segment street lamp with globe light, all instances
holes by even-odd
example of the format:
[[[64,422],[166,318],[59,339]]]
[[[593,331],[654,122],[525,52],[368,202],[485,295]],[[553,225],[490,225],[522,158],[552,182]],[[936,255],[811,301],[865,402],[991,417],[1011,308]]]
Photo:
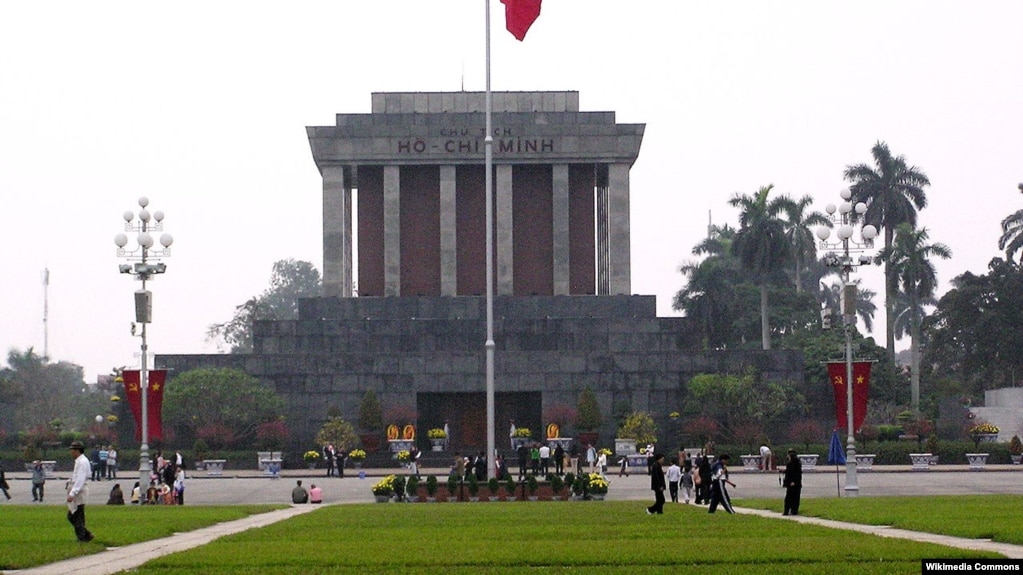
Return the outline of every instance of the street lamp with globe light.
[[[140,197],[138,203],[141,208],[136,215],[133,211],[124,211],[124,231],[136,233],[137,248],[130,250],[126,249],[128,238],[124,232],[115,235],[114,242],[117,247],[117,256],[122,257],[133,263],[119,265],[119,272],[133,275],[135,279],[142,281],[142,288],[135,292],[135,322],[141,325],[141,357],[140,361],[141,409],[141,436],[139,465],[140,485],[149,485],[151,469],[149,458],[148,431],[148,390],[149,386],[147,332],[147,324],[151,322],[152,304],[152,294],[146,288],[146,282],[155,275],[166,272],[166,265],[159,262],[159,258],[169,256],[173,238],[169,233],[162,234],[158,240],[163,249],[153,249],[155,242],[151,233],[163,230],[164,213],[158,210],[152,213],[148,210],[149,200],[145,197]],[[135,334],[135,324],[132,324],[132,334]]]
[[[849,280],[853,268],[871,263],[871,257],[863,252],[873,248],[873,241],[878,231],[874,225],[862,225],[859,241],[854,239],[854,226],[861,223],[868,206],[860,201],[854,206],[851,201],[852,193],[848,188],[839,193],[843,201],[839,206],[828,204],[825,209],[831,222],[837,226],[836,234],[838,242],[830,242],[831,227],[819,227],[816,232],[820,248],[827,250],[823,260],[827,266],[840,268],[843,285],[841,303],[845,343],[847,421],[846,490],[848,495],[856,495],[859,489],[858,484],[854,432],[852,334],[856,319],[857,286]],[[826,328],[830,325],[830,310],[823,310],[821,316]],[[854,252],[860,252],[856,260],[850,255]]]

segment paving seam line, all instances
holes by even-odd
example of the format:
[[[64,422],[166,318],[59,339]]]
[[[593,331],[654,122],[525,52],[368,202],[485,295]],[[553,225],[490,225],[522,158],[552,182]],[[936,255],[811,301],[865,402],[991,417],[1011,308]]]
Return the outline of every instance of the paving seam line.
[[[151,560],[173,553],[204,545],[224,536],[256,528],[264,527],[324,507],[322,506],[296,506],[254,515],[236,520],[212,525],[192,531],[177,533],[167,537],[102,551],[98,553],[25,569],[2,571],[8,575],[45,575],[49,574],[72,575],[92,575],[111,574],[138,567]]]
[[[977,551],[989,551],[1004,554],[1007,558],[1023,559],[1023,546],[996,542],[983,539],[974,539],[900,529],[889,526],[882,526],[851,523],[806,516],[785,516],[773,511],[735,507],[736,512],[771,518],[777,518],[795,521],[806,524],[813,524],[835,529],[849,530],[884,537],[906,539]]]

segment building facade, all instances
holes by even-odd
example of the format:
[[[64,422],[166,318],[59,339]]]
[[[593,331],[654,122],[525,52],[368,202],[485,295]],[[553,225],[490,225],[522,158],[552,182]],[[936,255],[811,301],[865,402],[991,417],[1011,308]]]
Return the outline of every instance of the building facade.
[[[338,114],[334,126],[306,128],[313,157],[322,176],[324,297],[300,300],[300,318],[288,321],[259,321],[254,326],[254,353],[243,355],[159,355],[156,364],[177,372],[205,366],[237,367],[270,383],[285,399],[297,449],[308,445],[331,412],[355,422],[362,397],[369,389],[377,393],[383,406],[415,411],[420,430],[449,424],[454,449],[481,449],[485,444],[485,245],[484,93],[373,93],[371,114]],[[638,155],[644,130],[643,124],[617,124],[613,112],[581,112],[578,92],[509,92],[493,94],[493,158],[495,254],[495,415],[498,439],[510,419],[541,434],[544,411],[561,406],[575,407],[584,388],[595,391],[607,424],[599,431],[608,446],[615,436],[613,412],[622,408],[649,411],[665,430],[668,414],[681,406],[689,379],[701,373],[736,372],[753,365],[766,379],[803,379],[800,353],[748,351],[706,352],[691,336],[686,318],[657,318],[654,296],[632,295],[630,265],[629,172]]]

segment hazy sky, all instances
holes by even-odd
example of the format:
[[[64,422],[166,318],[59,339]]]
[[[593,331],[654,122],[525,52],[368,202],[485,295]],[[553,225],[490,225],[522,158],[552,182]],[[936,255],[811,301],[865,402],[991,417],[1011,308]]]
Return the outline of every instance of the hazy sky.
[[[143,195],[166,214],[166,230],[176,237],[166,274],[150,284],[155,300],[149,347],[154,354],[213,352],[204,339],[206,325],[231,318],[235,306],[266,289],[273,262],[287,257],[312,261],[321,271],[321,186],[304,127],[333,124],[335,113],[368,113],[373,91],[451,91],[484,89],[484,1],[342,1],[271,4],[244,2],[5,2],[0,5],[0,351],[44,348],[42,270],[49,268],[49,350],[52,358],[83,364],[88,382],[115,366],[138,364],[139,341],[129,334],[136,280],[118,273],[113,236],[123,228],[122,216]],[[578,90],[583,111],[616,111],[618,122],[647,124],[640,156],[631,173],[632,292],[657,295],[660,315],[671,315],[671,298],[683,283],[677,269],[705,233],[710,211],[716,224],[738,224],[727,198],[769,184],[794,197],[813,195],[818,210],[839,197],[845,165],[871,161],[870,148],[880,139],[927,174],[932,183],[919,223],[954,250],[953,260],[936,264],[943,293],[953,277],[968,270],[981,274],[997,251],[1000,220],[1023,206],[1015,185],[1023,179],[1023,1],[737,1],[733,2],[549,0],[522,44],[504,30],[503,5],[493,0],[492,86],[494,90]],[[879,267],[857,273],[872,288],[882,291]],[[883,343],[883,310],[873,333]]]

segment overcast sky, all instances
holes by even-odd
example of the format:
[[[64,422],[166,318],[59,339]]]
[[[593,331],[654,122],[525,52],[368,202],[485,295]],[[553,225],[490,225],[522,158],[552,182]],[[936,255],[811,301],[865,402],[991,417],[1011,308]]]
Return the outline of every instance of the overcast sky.
[[[215,352],[203,339],[207,325],[231,318],[235,307],[267,288],[273,262],[286,257],[312,261],[321,271],[321,180],[311,157],[304,127],[333,124],[335,113],[368,113],[371,92],[484,90],[484,1],[476,0],[334,2],[271,4],[244,2],[3,2],[0,13],[0,351],[44,348],[42,271],[49,268],[49,356],[84,365],[87,382],[117,366],[138,364],[139,340],[129,335],[136,281],[120,273],[112,237],[124,227],[121,215],[143,195],[166,214],[166,230],[176,237],[166,274],[154,281],[154,322],[150,327],[150,349],[155,354]],[[980,274],[997,251],[1000,220],[1023,206],[1015,185],[1023,179],[1023,1],[740,1],[736,2],[549,0],[522,44],[504,30],[503,5],[493,0],[492,85],[494,90],[578,90],[584,111],[615,111],[620,123],[646,123],[646,135],[631,174],[632,292],[657,295],[659,315],[671,315],[671,298],[683,283],[676,269],[705,234],[709,212],[715,224],[738,224],[727,198],[773,183],[781,194],[814,196],[817,210],[838,199],[846,165],[871,161],[870,149],[878,139],[926,173],[932,182],[919,222],[954,251],[952,261],[936,263],[943,293],[952,278],[968,270]],[[869,287],[882,291],[879,267],[858,272]],[[883,344],[883,310],[876,318],[874,336]]]

